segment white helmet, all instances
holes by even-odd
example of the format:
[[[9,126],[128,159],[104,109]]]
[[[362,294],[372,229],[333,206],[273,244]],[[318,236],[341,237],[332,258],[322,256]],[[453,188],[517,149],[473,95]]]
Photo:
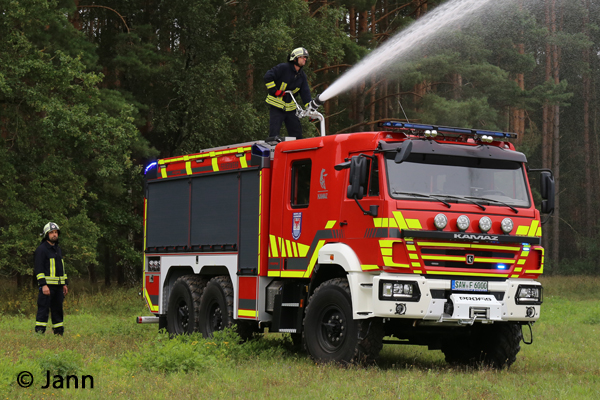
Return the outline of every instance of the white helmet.
[[[44,226],[43,231],[43,235],[46,240],[48,238],[48,234],[50,231],[57,230],[60,235],[60,229],[58,225],[56,223],[52,222],[49,222]]]

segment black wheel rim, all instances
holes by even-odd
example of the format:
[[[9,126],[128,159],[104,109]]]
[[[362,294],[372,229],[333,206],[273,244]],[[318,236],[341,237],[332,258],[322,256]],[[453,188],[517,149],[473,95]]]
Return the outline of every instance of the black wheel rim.
[[[318,341],[322,349],[330,353],[337,351],[344,343],[347,335],[348,327],[347,318],[340,308],[334,305],[331,305],[322,310],[319,316],[320,329],[318,331]]]
[[[177,314],[177,321],[181,331],[186,332],[189,326],[189,308],[187,304],[184,299],[180,299],[178,303]]]
[[[211,333],[217,331],[223,330],[223,316],[221,308],[219,304],[215,299],[210,304],[208,310],[209,310],[207,322],[208,330]]]

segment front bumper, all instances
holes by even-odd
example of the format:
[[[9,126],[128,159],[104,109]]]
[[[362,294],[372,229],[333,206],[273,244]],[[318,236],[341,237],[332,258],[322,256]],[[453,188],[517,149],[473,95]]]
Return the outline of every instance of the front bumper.
[[[533,322],[540,318],[540,304],[518,304],[515,300],[517,289],[520,285],[535,286],[542,287],[539,282],[528,279],[508,279],[504,281],[488,281],[488,292],[460,292],[451,290],[451,279],[428,279],[423,276],[383,273],[373,278],[371,305],[371,312],[369,316],[388,318],[397,318],[421,320],[436,323],[451,323],[469,325],[475,322],[489,323],[507,321]],[[420,293],[419,299],[398,299],[382,300],[380,294],[381,280],[404,282],[408,281],[415,282]],[[461,279],[469,280],[468,276]]]

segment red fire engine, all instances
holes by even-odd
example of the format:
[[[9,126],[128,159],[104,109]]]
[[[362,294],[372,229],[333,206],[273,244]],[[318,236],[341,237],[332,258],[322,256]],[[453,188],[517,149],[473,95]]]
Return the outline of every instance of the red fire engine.
[[[544,251],[541,245],[541,220],[530,189],[525,156],[507,141],[515,134],[394,122],[382,123],[382,131],[334,135],[272,143],[260,141],[204,150],[195,154],[162,159],[147,169],[144,226],[144,296],[154,317],[139,317],[139,322],[157,322],[172,335],[199,331],[205,336],[235,324],[243,339],[262,331],[289,333],[316,361],[357,362],[375,360],[384,343],[415,344],[442,350],[448,362],[463,363],[483,362],[494,367],[507,367],[515,361],[523,337],[521,329],[539,319],[543,288],[536,279],[543,271]],[[554,183],[551,171],[541,171],[541,212],[550,214],[554,206]]]

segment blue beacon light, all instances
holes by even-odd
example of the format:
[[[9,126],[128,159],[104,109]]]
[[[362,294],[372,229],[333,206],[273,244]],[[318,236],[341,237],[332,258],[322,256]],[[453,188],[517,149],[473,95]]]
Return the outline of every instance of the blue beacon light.
[[[153,162],[148,165],[147,166],[144,171],[144,174],[147,174],[149,170],[153,168],[158,164],[157,161],[155,161]]]

